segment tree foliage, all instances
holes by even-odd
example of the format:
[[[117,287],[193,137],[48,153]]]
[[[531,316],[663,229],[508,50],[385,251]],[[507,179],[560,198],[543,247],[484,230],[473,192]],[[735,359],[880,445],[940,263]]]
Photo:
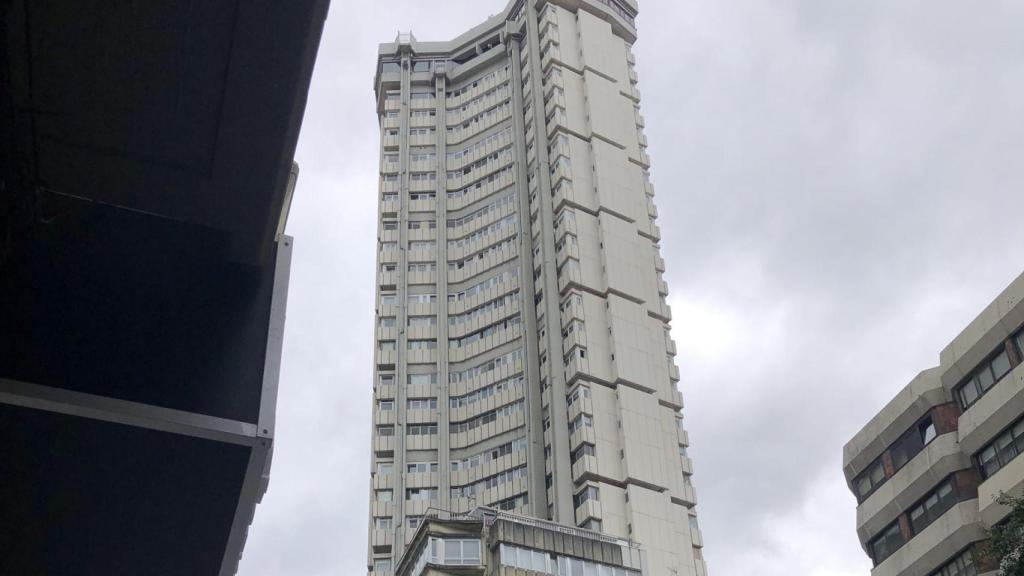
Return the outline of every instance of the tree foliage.
[[[1001,493],[996,501],[1001,505],[1009,507],[1011,511],[1004,521],[987,532],[989,540],[984,553],[987,559],[998,568],[1000,576],[1024,576],[1024,498]]]

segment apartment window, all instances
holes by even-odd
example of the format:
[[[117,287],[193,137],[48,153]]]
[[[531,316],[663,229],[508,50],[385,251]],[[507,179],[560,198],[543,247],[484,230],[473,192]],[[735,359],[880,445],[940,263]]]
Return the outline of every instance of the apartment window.
[[[428,374],[409,374],[407,377],[407,383],[410,385],[437,385],[437,373],[430,373]]]
[[[382,294],[380,297],[380,302],[382,306],[392,305],[396,305],[396,295],[392,294]]]
[[[396,351],[396,342],[392,340],[383,340],[378,342],[378,347],[380,351]]]
[[[931,417],[927,417],[906,433],[890,447],[890,452],[893,462],[894,470],[899,470],[911,459],[921,451],[927,443],[934,439],[936,434],[934,425]]]
[[[422,516],[407,516],[407,524],[409,528],[414,530],[418,528],[422,524],[423,518]]]
[[[422,410],[437,409],[437,398],[428,398],[426,399],[409,399],[407,402],[407,406],[409,410]]]
[[[407,426],[407,435],[415,436],[416,435],[436,435],[438,431],[438,426],[435,424],[420,424],[416,425],[411,425]]]
[[[869,546],[870,553],[875,566],[879,565],[901,546],[903,545],[904,540],[897,521],[887,527],[881,534],[870,541]]]
[[[411,241],[409,245],[410,250],[433,250],[436,246],[436,241]]]
[[[389,517],[384,518],[375,518],[375,528],[379,530],[391,530],[393,527],[393,519]]]
[[[443,563],[447,565],[465,565],[476,566],[481,564],[480,551],[480,541],[473,539],[446,539],[443,546],[444,552],[444,558]]]
[[[858,498],[861,502],[865,499],[886,480],[884,468],[881,458],[878,458],[863,472],[854,481],[854,483]]]
[[[989,478],[1005,466],[1019,454],[1024,451],[1024,419],[1019,419],[979,451],[974,458],[984,478]]]
[[[381,268],[382,272],[393,272],[397,271],[397,265],[395,264],[382,264]]]
[[[966,409],[972,405],[1010,371],[1011,364],[1006,350],[1004,346],[1002,349],[976,369],[957,389],[957,395],[962,408]]]
[[[401,68],[399,62],[388,61],[390,62],[382,62],[382,73],[397,73],[401,71]],[[399,93],[387,93],[388,100],[393,99],[392,96],[399,96]]]
[[[436,294],[409,294],[406,301],[410,304],[427,304],[436,302]]]
[[[387,328],[396,326],[396,317],[380,317],[378,320],[378,326],[382,328]]]
[[[398,248],[397,242],[386,241],[388,242],[380,242],[380,247],[382,251],[394,250]]]
[[[410,316],[408,319],[408,325],[411,327],[424,327],[435,326],[437,322],[436,316]]]
[[[392,568],[391,559],[377,559],[374,563],[374,571],[378,573],[385,574],[391,572]]]
[[[957,497],[951,479],[947,479],[929,494],[916,506],[909,511],[909,518],[913,534],[918,534],[957,502]]]
[[[378,502],[391,502],[393,499],[393,490],[375,490],[375,500]]]
[[[406,490],[406,500],[437,500],[438,496],[438,488],[414,488]]]
[[[435,350],[437,347],[437,340],[408,340],[408,350]]]
[[[435,96],[430,92],[415,92],[411,94],[411,100],[424,100],[431,99]]]
[[[380,374],[379,377],[379,383],[382,385],[393,385],[395,377],[394,374]]]
[[[391,400],[382,400],[378,402],[378,408],[382,411],[392,411],[394,407],[394,402]]]
[[[948,562],[938,570],[930,574],[930,576],[976,576],[978,569],[975,564],[972,549],[967,549]]]
[[[408,272],[413,273],[419,272],[420,273],[424,273],[431,272],[436,270],[436,263],[412,263],[408,265]]]
[[[377,464],[377,473],[380,475],[392,475],[393,471],[393,463],[387,462],[382,462]]]
[[[380,436],[387,437],[394,436],[394,426],[388,425],[377,426],[377,434]]]
[[[419,473],[438,472],[438,466],[437,462],[417,462],[407,464],[407,473]]]
[[[575,494],[573,499],[574,505],[577,508],[589,500],[600,501],[598,488],[593,486],[587,486],[585,489]]]
[[[398,225],[397,221],[384,221],[382,225],[383,230],[398,230]]]

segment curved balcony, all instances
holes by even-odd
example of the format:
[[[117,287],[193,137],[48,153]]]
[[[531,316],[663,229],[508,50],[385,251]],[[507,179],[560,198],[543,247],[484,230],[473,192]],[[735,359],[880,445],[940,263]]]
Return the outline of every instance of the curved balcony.
[[[938,436],[866,499],[857,509],[857,531],[862,543],[879,533],[903,511],[908,509],[936,485],[955,471],[970,468],[970,461],[960,450],[957,440],[957,434],[953,432]]]

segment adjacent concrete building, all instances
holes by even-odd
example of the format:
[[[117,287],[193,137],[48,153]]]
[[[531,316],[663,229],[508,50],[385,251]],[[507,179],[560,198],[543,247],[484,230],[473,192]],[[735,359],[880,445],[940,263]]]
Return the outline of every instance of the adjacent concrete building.
[[[448,42],[420,42],[407,33],[380,47],[375,86],[381,134],[380,193],[375,368],[368,566],[373,574],[390,574],[430,507],[461,513],[485,506],[642,543],[652,575],[705,575],[680,395],[659,240],[633,53],[636,0],[515,0],[485,22]]]
[[[844,448],[844,473],[857,501],[857,533],[863,547],[874,562],[873,576],[955,576],[994,573],[994,567],[977,553],[987,528],[999,523],[1009,511],[994,501],[1001,491],[1020,495],[1024,487],[1024,458],[1017,458],[1024,448],[1024,274],[1019,277],[940,353],[940,366],[924,370],[875,416]]]

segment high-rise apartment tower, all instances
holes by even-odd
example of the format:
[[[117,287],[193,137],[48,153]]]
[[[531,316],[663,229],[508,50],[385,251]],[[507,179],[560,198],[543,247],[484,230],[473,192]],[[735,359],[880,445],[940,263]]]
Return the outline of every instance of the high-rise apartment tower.
[[[407,33],[380,47],[375,85],[381,134],[380,193],[372,474],[368,566],[372,574],[389,574],[430,508],[462,513],[482,505],[636,541],[644,548],[651,575],[705,575],[679,390],[659,239],[633,54],[636,0],[514,0],[499,14],[449,42],[420,42]]]

